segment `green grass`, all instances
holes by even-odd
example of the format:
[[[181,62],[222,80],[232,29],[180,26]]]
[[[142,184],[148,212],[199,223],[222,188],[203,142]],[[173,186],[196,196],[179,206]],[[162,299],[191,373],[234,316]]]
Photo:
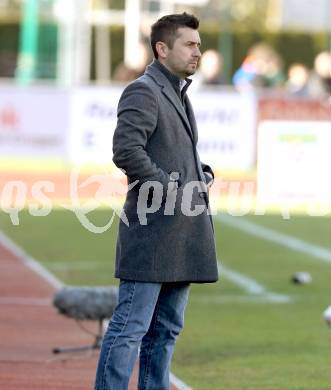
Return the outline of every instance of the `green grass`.
[[[173,372],[196,390],[331,390],[331,329],[323,323],[322,312],[331,302],[330,264],[324,263],[316,259],[244,233],[215,221],[217,245],[219,256],[227,267],[252,278],[272,292],[291,296],[292,302],[285,304],[276,304],[239,301],[247,295],[242,289],[225,279],[215,284],[193,285],[185,319],[185,329],[178,341],[172,368]],[[0,214],[0,228],[27,251],[67,284],[102,285],[117,283],[113,276],[115,245],[117,230],[116,224],[104,233],[99,235],[88,232],[79,222],[72,212],[58,209],[46,217],[31,217],[28,212],[20,212],[20,226],[12,226],[8,215]],[[331,218],[293,217],[289,220],[284,220],[279,216],[267,216],[261,217],[247,216],[247,220],[331,249],[330,231]],[[313,284],[298,286],[289,282],[293,273],[301,270],[310,272],[313,278]],[[94,222],[100,226],[108,222],[112,214],[105,209],[91,213]],[[228,296],[228,301],[221,301]]]

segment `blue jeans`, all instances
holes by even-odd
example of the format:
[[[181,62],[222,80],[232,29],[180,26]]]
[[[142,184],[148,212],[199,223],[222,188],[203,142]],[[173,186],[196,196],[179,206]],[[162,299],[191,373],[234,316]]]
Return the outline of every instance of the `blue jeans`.
[[[169,379],[170,365],[176,339],[184,324],[184,312],[188,298],[189,283],[150,283],[121,280],[119,290],[119,301],[111,319],[102,343],[96,375],[95,390],[127,390],[131,374],[138,354],[138,350],[140,345],[138,390],[168,390],[170,386]]]

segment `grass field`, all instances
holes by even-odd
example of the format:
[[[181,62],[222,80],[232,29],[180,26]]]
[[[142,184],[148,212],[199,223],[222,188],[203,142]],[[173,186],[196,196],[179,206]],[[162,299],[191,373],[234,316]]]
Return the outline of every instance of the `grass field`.
[[[287,221],[276,215],[259,217],[254,216],[215,218],[218,253],[224,268],[224,276],[217,284],[192,285],[190,303],[187,308],[185,330],[179,339],[173,363],[172,371],[195,390],[331,390],[331,328],[327,327],[322,318],[322,311],[331,304],[331,218],[296,216]],[[82,227],[72,212],[63,210],[53,211],[46,217],[31,217],[28,212],[20,213],[20,226],[12,226],[8,215],[0,214],[0,228],[18,244],[67,284],[102,285],[117,283],[113,276],[114,251],[117,229],[116,223],[106,232],[99,235],[91,233]],[[299,286],[291,283],[290,278],[296,271],[309,271],[313,279],[311,284]],[[91,216],[96,224],[104,225],[112,215],[109,210],[98,210]],[[293,237],[297,238],[294,249],[288,248]],[[277,236],[274,232],[283,233]]]

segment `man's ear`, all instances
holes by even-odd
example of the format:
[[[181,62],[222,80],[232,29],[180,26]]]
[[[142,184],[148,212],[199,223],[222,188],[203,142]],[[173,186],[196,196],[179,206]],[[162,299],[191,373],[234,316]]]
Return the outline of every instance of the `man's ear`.
[[[164,42],[160,41],[159,41],[154,45],[156,45],[156,49],[158,53],[158,56],[163,59],[167,57],[168,51],[168,47]]]

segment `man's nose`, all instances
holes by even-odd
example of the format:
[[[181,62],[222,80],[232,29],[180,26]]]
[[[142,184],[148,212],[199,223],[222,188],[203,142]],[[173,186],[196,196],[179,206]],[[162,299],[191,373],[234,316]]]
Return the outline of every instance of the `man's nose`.
[[[201,57],[201,53],[199,47],[196,47],[194,54],[194,56],[201,58],[199,57]]]

